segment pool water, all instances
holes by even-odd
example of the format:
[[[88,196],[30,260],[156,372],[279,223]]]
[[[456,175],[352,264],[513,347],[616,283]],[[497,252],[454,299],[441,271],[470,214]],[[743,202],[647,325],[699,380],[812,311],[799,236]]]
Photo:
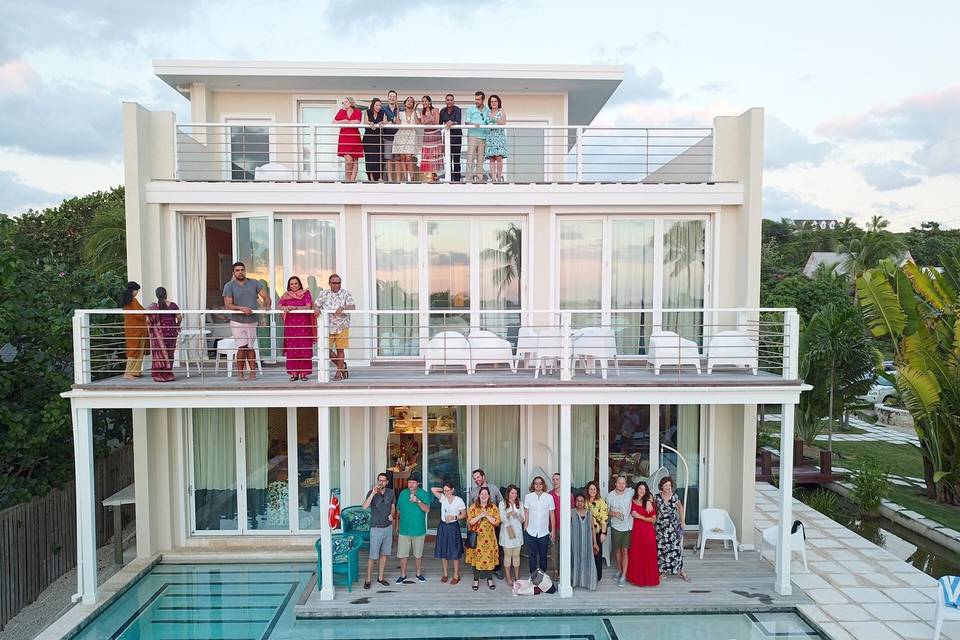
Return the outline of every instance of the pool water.
[[[176,640],[383,640],[391,637],[406,640],[560,640],[676,640],[682,638],[701,640],[816,640],[822,637],[794,613],[574,616],[531,616],[481,614],[470,618],[429,618],[295,619],[294,608],[311,579],[315,567],[304,564],[218,564],[196,565],[158,564],[75,636],[78,640],[106,639],[113,640],[151,639]],[[548,610],[550,596],[541,596]]]

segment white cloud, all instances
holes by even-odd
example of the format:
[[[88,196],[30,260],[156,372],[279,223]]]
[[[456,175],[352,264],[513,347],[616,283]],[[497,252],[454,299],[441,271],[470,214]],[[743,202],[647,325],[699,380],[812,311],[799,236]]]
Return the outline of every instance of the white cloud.
[[[665,86],[663,72],[658,68],[652,68],[640,74],[634,65],[626,63],[624,70],[624,76],[623,80],[608,102],[608,106],[627,102],[659,100],[670,97],[671,93]]]
[[[918,175],[922,170],[921,168],[906,162],[898,161],[891,161],[886,163],[870,163],[864,164],[859,167],[866,182],[879,191],[890,191],[916,185],[923,181],[922,175]]]
[[[807,163],[815,166],[821,164],[831,151],[832,147],[829,142],[813,142],[799,131],[791,127],[775,116],[767,115],[765,119],[764,148],[764,166],[769,169],[780,169],[796,164]]]
[[[22,213],[32,208],[38,209],[55,204],[66,198],[68,194],[54,193],[25,184],[20,179],[13,171],[0,170],[0,213],[15,215]]]
[[[763,189],[763,217],[778,220],[782,218],[797,219],[839,219],[841,216],[831,209],[806,201],[795,193],[768,186]]]

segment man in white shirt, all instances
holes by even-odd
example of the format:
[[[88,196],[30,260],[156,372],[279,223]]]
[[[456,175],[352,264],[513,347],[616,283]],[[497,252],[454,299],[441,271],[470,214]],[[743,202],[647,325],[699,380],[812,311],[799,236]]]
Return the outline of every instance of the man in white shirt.
[[[337,369],[334,380],[342,380],[348,378],[348,372],[345,360],[345,350],[348,346],[349,338],[350,316],[346,311],[351,311],[356,309],[352,294],[342,287],[342,280],[339,274],[334,273],[328,278],[329,290],[321,290],[315,302],[317,316],[323,310],[330,312],[329,319],[328,345],[330,359]]]
[[[607,499],[609,519],[609,525],[612,529],[611,543],[618,569],[615,580],[620,588],[625,586],[633,519],[631,515],[631,503],[634,492],[632,488],[627,487],[627,479],[622,475],[617,477],[614,490],[609,493]]]
[[[552,512],[555,508],[554,499],[546,490],[546,483],[543,477],[536,476],[530,486],[530,492],[524,497],[524,520],[526,524],[524,531],[524,539],[528,549],[529,565],[531,574],[540,569],[546,573],[549,542],[555,539]]]

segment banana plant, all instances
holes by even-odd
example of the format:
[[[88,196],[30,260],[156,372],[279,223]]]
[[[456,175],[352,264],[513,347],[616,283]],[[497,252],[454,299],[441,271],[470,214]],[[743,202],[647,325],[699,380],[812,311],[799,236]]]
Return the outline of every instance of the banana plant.
[[[893,380],[906,407],[911,413],[924,455],[928,485],[937,501],[960,503],[960,249],[940,257],[941,269],[928,269],[909,262],[900,267],[886,260],[876,268],[865,271],[857,281],[858,300],[863,309],[873,337],[890,341],[898,371]]]

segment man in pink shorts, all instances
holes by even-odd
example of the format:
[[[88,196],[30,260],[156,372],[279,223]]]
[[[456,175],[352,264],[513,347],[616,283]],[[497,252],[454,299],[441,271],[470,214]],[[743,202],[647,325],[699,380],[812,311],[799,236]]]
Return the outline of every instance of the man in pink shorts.
[[[254,347],[257,336],[258,317],[253,314],[253,309],[262,307],[268,310],[271,305],[269,296],[261,283],[247,278],[244,263],[237,261],[232,266],[233,278],[225,284],[223,291],[224,302],[226,309],[241,312],[237,314],[230,314],[230,324],[233,337],[237,344],[236,365],[239,380],[244,381],[244,369],[247,368],[247,379],[254,380],[256,367]]]

